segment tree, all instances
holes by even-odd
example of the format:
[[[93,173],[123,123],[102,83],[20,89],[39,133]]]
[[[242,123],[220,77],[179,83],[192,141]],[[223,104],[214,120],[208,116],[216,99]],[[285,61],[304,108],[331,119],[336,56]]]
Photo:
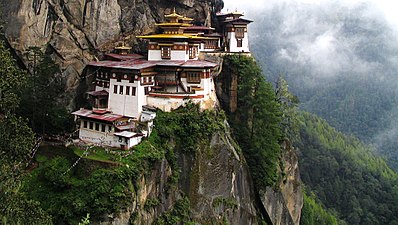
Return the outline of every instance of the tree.
[[[51,223],[51,219],[39,206],[37,202],[28,199],[20,191],[22,173],[28,162],[30,152],[34,144],[34,135],[32,131],[26,124],[26,120],[15,115],[15,111],[18,107],[20,102],[20,94],[27,81],[26,77],[27,73],[17,68],[14,61],[11,56],[10,52],[5,48],[4,43],[0,41],[0,135],[0,200],[2,207],[0,210],[0,222],[4,224],[47,224]]]
[[[64,91],[64,85],[61,78],[61,70],[57,64],[52,59],[49,54],[44,54],[38,47],[30,47],[28,53],[28,57],[30,60],[29,66],[31,71],[28,81],[28,87],[23,91],[22,103],[19,112],[19,114],[29,119],[30,125],[36,133],[47,134],[56,134],[69,131],[72,126],[71,118],[64,106],[57,103],[60,96]]]
[[[280,128],[281,116],[280,107],[277,101],[271,84],[266,81],[260,69],[253,58],[237,55],[232,55],[224,57],[225,67],[229,67],[232,72],[238,76],[238,89],[237,110],[230,115],[230,122],[240,146],[241,146],[247,160],[256,185],[259,189],[271,186],[277,181],[280,152],[279,142],[281,137],[281,132]]]
[[[299,128],[297,116],[297,107],[299,103],[298,97],[292,94],[288,89],[288,84],[284,77],[281,75],[278,79],[276,83],[275,93],[277,102],[278,101],[282,112],[281,121],[281,127],[283,136],[288,138],[293,139],[297,138],[299,134]]]

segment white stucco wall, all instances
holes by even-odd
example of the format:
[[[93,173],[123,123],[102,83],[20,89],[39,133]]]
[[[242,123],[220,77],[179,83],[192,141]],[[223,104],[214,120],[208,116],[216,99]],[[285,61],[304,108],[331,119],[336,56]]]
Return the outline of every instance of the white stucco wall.
[[[126,116],[139,118],[140,114],[142,110],[142,106],[146,104],[145,87],[141,85],[141,81],[133,81],[135,82],[130,84],[128,80],[122,80],[118,83],[116,79],[110,79],[110,84],[111,84],[110,88],[108,105],[108,109],[114,113]],[[130,86],[130,94],[126,96],[126,86]],[[135,96],[132,96],[132,87],[136,87],[136,92]],[[114,92],[114,85],[118,85],[118,90],[116,94]],[[120,86],[123,86],[123,94],[119,94],[120,92]]]
[[[114,137],[113,132],[109,132],[108,123],[106,126],[106,132],[103,132],[92,129],[86,128],[83,127],[83,121],[81,121],[81,123],[79,133],[79,139],[83,140],[83,141],[101,145],[112,146],[114,145]],[[95,128],[95,123],[94,126]]]
[[[189,54],[184,50],[171,50],[171,60],[182,60],[186,61],[189,60]]]
[[[155,60],[159,60],[163,59],[161,57],[161,50],[148,50],[148,61]]]
[[[229,40],[229,46],[230,52],[250,52],[249,47],[248,34],[249,33],[245,32],[244,37],[242,40],[242,47],[237,47],[237,40],[235,36],[235,32],[228,32],[228,34],[227,36]]]

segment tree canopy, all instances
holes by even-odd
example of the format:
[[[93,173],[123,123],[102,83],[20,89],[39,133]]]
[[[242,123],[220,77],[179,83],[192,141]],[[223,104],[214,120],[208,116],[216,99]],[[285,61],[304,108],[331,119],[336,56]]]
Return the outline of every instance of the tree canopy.
[[[271,84],[265,80],[260,68],[253,58],[240,55],[232,55],[224,57],[224,68],[228,67],[231,73],[224,76],[232,76],[236,75],[238,80],[237,103],[237,110],[229,115],[229,121],[239,144],[242,149],[257,187],[261,187],[272,186],[278,179],[278,171],[280,152],[279,142],[281,137],[281,127],[280,129],[281,115],[280,106],[277,100]]]

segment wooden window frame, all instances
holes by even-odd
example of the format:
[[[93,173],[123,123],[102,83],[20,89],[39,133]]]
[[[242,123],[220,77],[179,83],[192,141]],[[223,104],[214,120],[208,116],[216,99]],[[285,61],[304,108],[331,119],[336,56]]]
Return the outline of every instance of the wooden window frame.
[[[126,95],[130,95],[130,86],[126,86]]]
[[[187,74],[187,82],[190,83],[197,83],[195,84],[201,83],[201,72],[197,71],[190,71],[186,72]]]
[[[162,46],[164,47],[161,47],[161,58],[164,59],[171,59],[171,47],[166,46]]]
[[[242,47],[243,45],[243,40],[241,39],[237,39],[237,47]]]
[[[131,94],[132,96],[136,96],[136,87],[132,87]]]
[[[235,28],[235,37],[238,39],[242,39],[244,38],[245,28],[237,27],[239,28]]]

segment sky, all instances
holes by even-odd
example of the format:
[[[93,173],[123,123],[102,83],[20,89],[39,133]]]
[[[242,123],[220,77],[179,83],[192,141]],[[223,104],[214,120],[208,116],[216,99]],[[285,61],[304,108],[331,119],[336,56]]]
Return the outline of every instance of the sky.
[[[240,0],[224,0],[224,11],[228,10],[232,11],[236,10],[245,12],[258,9],[269,7],[276,3],[287,2],[294,2],[306,4],[321,4],[327,2],[332,2],[332,0],[248,0],[244,1]],[[370,2],[374,4],[384,15],[387,20],[398,30],[398,13],[395,12],[398,8],[398,1],[390,0],[333,0],[339,2],[344,2],[344,4],[357,4],[363,2]]]

